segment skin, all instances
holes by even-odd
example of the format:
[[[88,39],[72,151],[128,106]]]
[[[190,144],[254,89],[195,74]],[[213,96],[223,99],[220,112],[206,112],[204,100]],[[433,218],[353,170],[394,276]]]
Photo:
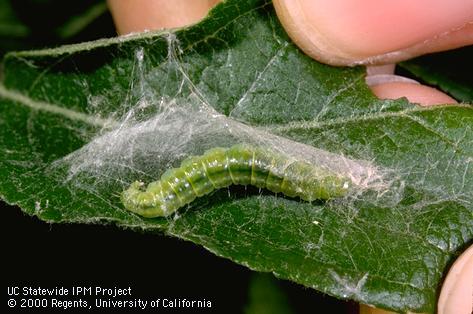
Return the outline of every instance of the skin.
[[[119,34],[124,34],[164,28],[173,28],[186,26],[196,23],[206,15],[209,9],[216,4],[218,0],[158,0],[108,0],[107,2],[113,16],[116,27]]]
[[[289,35],[307,54],[320,61],[331,64],[338,65],[393,63],[427,53],[456,48],[467,45],[473,44],[473,24],[473,5],[471,1],[459,0],[446,1],[442,0],[403,0],[389,1],[365,0],[361,3],[357,0],[275,0],[274,4],[278,15]]]
[[[415,0],[382,1],[374,0],[335,0],[331,1],[315,0],[273,0],[278,17],[289,35],[302,50],[315,59],[333,65],[354,65],[361,64],[370,65],[367,69],[367,82],[376,96],[382,99],[394,99],[405,97],[412,102],[424,106],[457,103],[454,99],[438,90],[394,75],[394,63],[424,54],[452,49],[473,44],[473,2],[465,0]],[[219,0],[107,0],[119,34],[125,34],[147,30],[181,27],[198,22]],[[438,314],[468,314],[472,313],[473,295],[473,246],[471,246],[452,265],[442,287],[438,303]],[[387,314],[391,312],[360,304],[360,314]]]

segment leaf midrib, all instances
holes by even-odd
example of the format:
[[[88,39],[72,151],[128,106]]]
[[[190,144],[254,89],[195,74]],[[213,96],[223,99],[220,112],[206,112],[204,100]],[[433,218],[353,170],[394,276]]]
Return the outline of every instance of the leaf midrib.
[[[415,113],[419,113],[440,110],[458,108],[469,109],[473,110],[472,105],[462,104],[458,104],[452,105],[446,104],[444,105],[440,105],[427,107],[415,106],[400,111],[392,112],[386,112],[366,113],[355,116],[338,118],[322,121],[318,120],[300,121],[289,122],[285,124],[272,124],[261,128],[262,130],[275,132],[278,133],[282,133],[299,129],[321,129],[329,127],[336,126],[343,124],[347,124],[366,121],[374,121],[379,119],[394,118],[407,118],[412,120],[412,117],[408,114]]]
[[[351,123],[390,118],[407,118],[417,123],[426,129],[434,133],[440,137],[441,135],[427,127],[408,114],[456,108],[473,109],[470,105],[457,104],[455,105],[443,105],[428,107],[413,106],[415,107],[395,112],[380,112],[364,114],[358,116],[337,118],[323,121],[316,120],[306,121],[299,121],[289,122],[285,124],[273,124],[258,128],[264,131],[269,131],[278,133],[282,133],[299,129],[319,129]],[[41,101],[34,100],[21,93],[7,89],[0,83],[0,97],[4,98],[38,111],[43,111],[62,116],[70,120],[83,122],[91,126],[100,127],[112,127],[118,124],[118,121],[108,118],[102,118],[96,115],[92,115],[80,112],[49,103]]]
[[[82,122],[91,126],[98,127],[109,128],[114,126],[118,123],[115,120],[107,118],[102,118],[98,116],[84,113],[69,109],[64,107],[49,103],[41,101],[34,100],[21,93],[7,89],[2,85],[0,83],[0,97],[10,100],[17,104],[21,104],[35,111],[42,111],[61,116],[70,120],[74,121],[78,121]]]

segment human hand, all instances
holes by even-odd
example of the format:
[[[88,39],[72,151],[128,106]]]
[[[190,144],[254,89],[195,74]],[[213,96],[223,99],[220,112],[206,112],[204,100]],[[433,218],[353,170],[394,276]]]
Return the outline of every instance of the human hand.
[[[362,2],[355,0],[336,0],[332,1],[312,0],[273,0],[278,16],[289,35],[308,55],[322,62],[334,65],[368,65],[367,82],[374,94],[383,99],[393,99],[405,97],[411,102],[426,105],[457,103],[453,98],[433,88],[419,84],[412,80],[394,75],[394,63],[420,55],[473,44],[473,5],[472,1],[456,0],[451,1],[433,0],[410,0],[388,1],[366,0]],[[199,21],[218,0],[108,0],[119,34],[148,30],[185,26]],[[473,245],[457,259],[451,268],[442,288],[438,304],[438,314],[471,314],[473,299]],[[362,305],[360,314],[373,314],[392,313]]]

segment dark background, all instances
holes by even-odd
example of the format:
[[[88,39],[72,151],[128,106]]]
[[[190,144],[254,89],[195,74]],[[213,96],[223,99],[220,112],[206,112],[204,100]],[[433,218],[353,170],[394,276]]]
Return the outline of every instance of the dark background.
[[[212,309],[202,309],[199,313],[243,313],[249,301],[248,288],[255,273],[226,259],[215,256],[204,249],[191,243],[157,234],[147,234],[129,230],[123,230],[115,226],[67,224],[49,224],[24,214],[18,207],[6,205],[3,201],[0,205],[2,213],[2,278],[5,295],[3,309],[12,312],[5,304],[9,298],[6,292],[8,286],[40,286],[45,288],[81,286],[132,287],[133,297],[146,299],[165,298],[207,299],[212,301]],[[274,283],[287,295],[290,307],[297,313],[355,313],[356,307],[354,303],[344,302],[290,282],[274,279]],[[178,310],[161,311],[159,313],[180,313]],[[186,313],[195,313],[199,310],[180,310]],[[25,310],[21,312],[38,312]]]

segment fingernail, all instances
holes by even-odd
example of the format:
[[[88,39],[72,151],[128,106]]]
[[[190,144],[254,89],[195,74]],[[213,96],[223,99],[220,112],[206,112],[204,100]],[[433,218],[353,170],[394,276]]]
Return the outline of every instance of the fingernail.
[[[368,66],[366,67],[366,71],[368,76],[380,74],[394,74],[396,64],[387,64],[385,65],[374,65]]]
[[[473,310],[473,244],[457,259],[451,267],[443,284],[438,303],[438,314],[471,314]]]
[[[374,86],[382,84],[393,83],[405,83],[414,84],[418,84],[420,83],[412,79],[397,75],[391,74],[376,74],[374,75],[370,75],[366,76],[365,81],[368,86]]]

